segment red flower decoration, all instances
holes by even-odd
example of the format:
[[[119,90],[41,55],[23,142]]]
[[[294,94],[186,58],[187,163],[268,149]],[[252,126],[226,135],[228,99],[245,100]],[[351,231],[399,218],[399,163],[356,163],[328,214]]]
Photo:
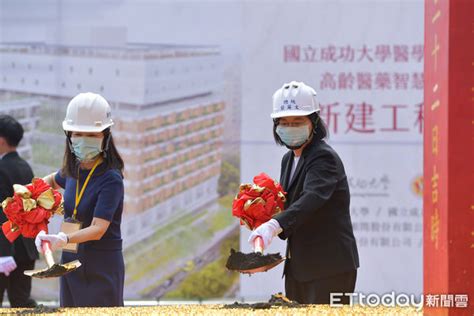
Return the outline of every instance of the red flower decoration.
[[[6,238],[11,242],[12,242],[17,238],[20,236],[21,232],[18,228],[19,227],[12,226],[12,222],[8,221],[2,225],[2,230]]]
[[[31,198],[35,199],[35,200],[44,192],[51,188],[45,181],[39,178],[35,178],[32,180],[32,184],[26,186],[26,187],[31,193]]]
[[[34,238],[41,230],[48,231],[48,225],[50,217],[55,213],[62,213],[62,194],[55,190],[53,190],[43,179],[35,178],[30,185],[24,186],[18,185],[14,185],[14,196],[3,201],[2,205],[4,213],[9,220],[2,225],[2,230],[8,240],[12,243],[20,234],[27,238]]]
[[[254,184],[242,184],[238,193],[233,202],[232,211],[233,216],[240,218],[242,225],[245,225],[252,230],[269,220],[284,209],[285,197],[286,192],[283,191],[281,185],[264,173],[260,173],[259,175],[255,176],[253,180]]]

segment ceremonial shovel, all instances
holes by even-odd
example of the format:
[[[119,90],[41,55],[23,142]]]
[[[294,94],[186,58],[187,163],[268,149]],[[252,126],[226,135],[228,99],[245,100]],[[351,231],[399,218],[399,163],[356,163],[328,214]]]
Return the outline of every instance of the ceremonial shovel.
[[[64,275],[75,270],[82,265],[81,264],[78,259],[64,264],[56,264],[52,255],[51,246],[50,241],[43,240],[41,245],[46,262],[47,262],[48,268],[39,269],[35,270],[28,270],[24,271],[24,274],[31,277],[42,278],[46,278],[59,277]]]
[[[254,241],[254,253],[245,254],[240,252],[237,252],[233,249],[231,249],[231,254],[227,260],[226,267],[230,270],[238,271],[240,273],[248,274],[250,275],[254,273],[261,272],[265,272],[271,269],[279,264],[285,260],[279,253],[263,255],[263,251],[264,245],[263,240],[259,235]]]

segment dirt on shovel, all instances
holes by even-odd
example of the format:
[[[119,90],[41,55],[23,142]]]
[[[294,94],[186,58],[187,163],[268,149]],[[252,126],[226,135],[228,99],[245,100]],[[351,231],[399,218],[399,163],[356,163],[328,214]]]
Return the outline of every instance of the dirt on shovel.
[[[235,251],[234,249],[231,249],[231,253],[227,261],[226,266],[229,270],[241,271],[255,269],[274,264],[274,263],[282,260],[282,257],[279,253],[267,254],[264,255],[260,253],[250,253],[246,254],[239,251]]]

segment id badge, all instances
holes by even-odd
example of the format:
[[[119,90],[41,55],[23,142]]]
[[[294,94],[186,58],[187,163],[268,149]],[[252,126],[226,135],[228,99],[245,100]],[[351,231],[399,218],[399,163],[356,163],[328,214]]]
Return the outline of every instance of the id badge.
[[[81,229],[82,227],[82,222],[80,222],[71,218],[67,218],[62,222],[61,226],[60,231],[66,234],[72,233],[77,231]],[[78,243],[68,243],[64,248],[63,246],[63,251],[67,252],[76,253],[77,253],[78,249]]]

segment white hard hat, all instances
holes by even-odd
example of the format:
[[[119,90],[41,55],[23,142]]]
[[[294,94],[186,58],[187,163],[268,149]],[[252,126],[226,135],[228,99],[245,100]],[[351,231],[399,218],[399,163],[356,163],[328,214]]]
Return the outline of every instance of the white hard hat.
[[[63,127],[64,131],[77,132],[100,132],[113,125],[113,121],[111,117],[111,109],[108,103],[101,95],[89,92],[87,93],[81,93],[74,97],[69,103],[67,107],[66,117],[63,122]]]
[[[316,112],[319,113],[320,109],[319,105],[316,99],[316,93],[314,89],[302,82],[293,81],[285,84],[273,94],[273,111],[271,115],[272,118],[278,118],[290,116],[306,116]]]

